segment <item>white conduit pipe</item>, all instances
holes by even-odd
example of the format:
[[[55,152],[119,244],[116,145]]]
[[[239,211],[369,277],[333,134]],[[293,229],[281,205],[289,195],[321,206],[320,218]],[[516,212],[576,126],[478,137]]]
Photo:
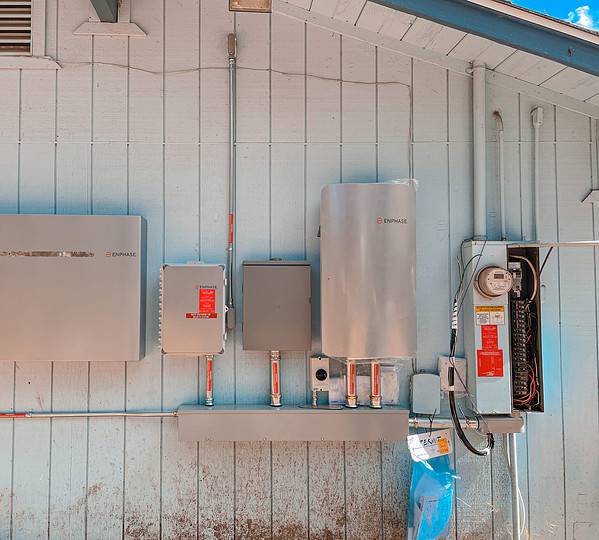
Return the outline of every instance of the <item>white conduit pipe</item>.
[[[474,238],[486,237],[486,67],[482,65],[473,65],[473,161],[474,183]],[[512,516],[514,535],[514,539],[520,539],[520,513],[517,464],[513,461],[510,470],[512,489],[512,505],[513,511]],[[502,195],[501,207],[502,237],[505,237],[504,206],[504,199]],[[500,155],[500,188],[503,195],[503,155]],[[537,218],[539,205],[536,201],[538,194],[538,187],[535,182],[535,214]],[[501,148],[503,145],[503,121],[500,130],[498,121],[498,132],[500,136]],[[535,164],[535,172],[538,162],[538,153],[536,153]],[[537,140],[538,136],[535,130],[535,148],[537,148]],[[515,437],[511,437],[510,442],[515,441]],[[539,174],[535,173],[535,177],[537,180]],[[539,229],[537,224],[537,238]],[[533,122],[535,117],[533,112]]]
[[[533,174],[534,196],[535,231],[536,238],[537,242],[541,240],[540,235],[540,160],[540,129],[543,123],[544,117],[544,111],[542,107],[536,107],[531,113],[534,132],[534,167]]]
[[[505,168],[504,145],[504,126],[502,117],[499,111],[495,111],[493,114],[496,121],[496,126],[498,146],[498,170],[500,194],[500,209],[501,231],[501,240],[507,240],[506,230],[505,207]]]
[[[513,536],[514,540],[521,540],[521,520],[520,497],[520,493],[518,475],[518,468],[517,453],[516,438],[514,433],[510,433],[507,437],[509,448],[509,466],[512,494],[512,514]]]
[[[473,187],[474,199],[474,238],[485,238],[487,230],[486,225],[486,66],[475,64],[473,68],[473,171],[474,183]]]

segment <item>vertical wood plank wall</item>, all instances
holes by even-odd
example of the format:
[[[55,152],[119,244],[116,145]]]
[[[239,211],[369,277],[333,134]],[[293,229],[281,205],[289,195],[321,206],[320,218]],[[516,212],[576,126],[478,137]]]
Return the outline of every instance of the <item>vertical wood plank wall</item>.
[[[70,410],[169,409],[202,397],[204,359],[161,357],[157,345],[157,297],[159,266],[164,262],[225,261],[228,115],[226,33],[237,31],[239,46],[239,78],[237,268],[245,258],[308,258],[314,271],[314,350],[319,350],[318,281],[318,206],[321,187],[330,182],[381,181],[410,176],[418,178],[418,369],[435,370],[437,355],[446,352],[450,299],[457,280],[454,261],[459,245],[472,231],[470,80],[465,76],[279,15],[229,14],[224,0],[132,0],[132,17],[148,34],[147,38],[73,36],[73,30],[90,15],[88,0],[47,0],[47,48],[63,67],[60,71],[1,70],[0,80],[0,213],[140,214],[148,220],[147,358],[139,363],[70,363],[0,364],[0,408],[4,410]],[[79,538],[404,539],[410,466],[405,444],[303,443],[179,443],[174,419],[0,421],[0,538]],[[527,434],[519,436],[522,492],[530,538],[595,539],[599,512],[597,348],[597,255],[591,250],[562,250],[551,258],[543,274],[543,334],[547,412],[528,418]],[[490,85],[488,103],[488,184],[489,236],[498,236],[495,135],[490,114],[499,108],[505,119],[508,226],[510,239],[533,238],[531,108],[543,104],[541,220],[543,240],[587,240],[599,237],[599,216],[579,202],[591,188],[598,188],[596,120]],[[505,539],[511,537],[510,485],[500,440],[490,459],[474,458],[457,446],[455,516],[451,535],[457,539]],[[268,396],[267,355],[243,352],[239,332],[232,333],[225,354],[215,360],[215,391],[218,402],[265,403]],[[286,401],[298,404],[306,399],[306,354],[285,356],[282,371]],[[406,381],[413,367],[405,365],[402,372]],[[408,405],[407,384],[401,400]]]

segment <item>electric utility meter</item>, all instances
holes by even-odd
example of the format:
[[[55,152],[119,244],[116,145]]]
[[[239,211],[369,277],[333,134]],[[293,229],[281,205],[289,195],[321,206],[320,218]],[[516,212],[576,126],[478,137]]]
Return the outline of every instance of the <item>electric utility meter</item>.
[[[481,295],[488,298],[496,298],[508,293],[511,289],[513,280],[511,272],[500,267],[496,266],[489,266],[482,269],[478,274],[475,281],[476,288]]]

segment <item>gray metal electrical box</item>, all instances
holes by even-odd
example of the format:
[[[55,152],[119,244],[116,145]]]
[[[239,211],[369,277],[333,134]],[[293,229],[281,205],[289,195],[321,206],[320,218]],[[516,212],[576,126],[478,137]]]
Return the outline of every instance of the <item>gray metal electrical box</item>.
[[[311,347],[311,269],[308,261],[292,261],[272,260],[270,261],[249,261],[243,263],[243,346],[244,350],[269,351],[273,350],[284,351],[309,351]]]
[[[508,269],[507,243],[497,241],[473,240],[465,243],[463,247],[463,259],[466,264],[471,261],[465,276],[465,283],[473,282],[466,292],[463,304],[464,336],[464,344],[467,361],[467,386],[477,410],[483,414],[511,414],[512,408],[510,334],[509,303],[509,295],[505,293],[492,298],[485,296],[477,285],[477,273],[488,268]],[[498,277],[502,277],[500,271]]]
[[[441,409],[440,404],[440,378],[438,374],[424,373],[417,373],[412,376],[411,383],[411,391],[412,413],[419,414],[433,415],[439,413]]]
[[[135,361],[144,356],[145,329],[145,290],[145,219],[133,216],[0,215],[0,361]]]
[[[184,355],[218,354],[223,352],[225,340],[225,269],[223,265],[192,264],[180,265],[167,265],[163,266],[161,271],[160,320],[161,345],[163,354]]]

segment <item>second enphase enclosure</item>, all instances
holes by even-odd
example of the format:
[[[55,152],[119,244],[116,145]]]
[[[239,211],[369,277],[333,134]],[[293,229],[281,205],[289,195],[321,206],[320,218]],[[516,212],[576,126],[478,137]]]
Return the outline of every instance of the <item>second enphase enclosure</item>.
[[[325,354],[332,357],[354,359],[383,359],[415,356],[417,348],[416,313],[416,182],[411,180],[372,184],[331,184],[323,189],[321,199],[321,281],[322,348]]]

